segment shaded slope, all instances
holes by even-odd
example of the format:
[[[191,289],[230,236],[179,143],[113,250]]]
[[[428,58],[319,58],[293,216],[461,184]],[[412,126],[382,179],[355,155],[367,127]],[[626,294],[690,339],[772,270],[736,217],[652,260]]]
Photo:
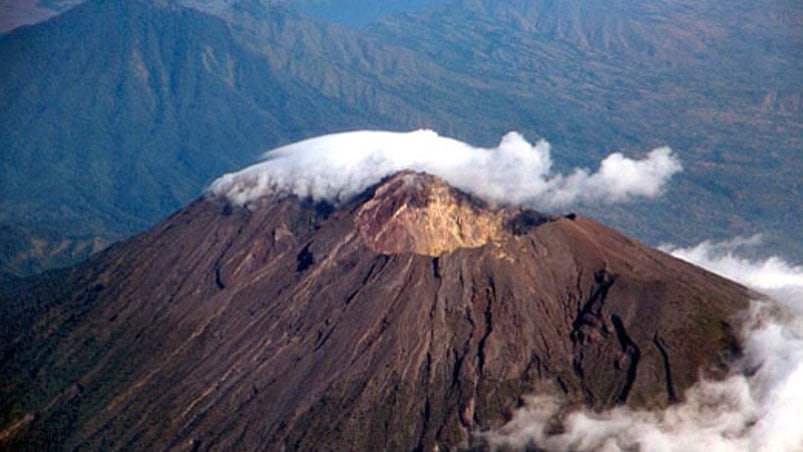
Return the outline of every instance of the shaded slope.
[[[2,155],[2,220],[54,228],[69,234],[99,234],[116,237],[138,231],[195,196],[211,178],[231,168],[251,161],[265,148],[294,138],[345,126],[365,116],[289,76],[275,72],[263,59],[235,42],[223,21],[192,10],[163,6],[143,1],[88,2],[40,26],[18,30],[0,40],[0,52],[7,63],[2,69],[0,142],[5,146]]]
[[[720,376],[723,357],[738,347],[728,325],[746,304],[746,289],[653,250],[583,217],[562,218],[515,208],[495,210],[429,176],[403,172],[339,210],[286,197],[264,198],[242,209],[215,198],[198,200],[148,232],[115,246],[83,265],[3,288],[0,298],[4,319],[17,318],[18,322],[2,322],[2,430],[8,446],[32,449],[85,447],[258,449],[266,444],[284,445],[287,449],[402,448],[467,445],[472,431],[501,425],[525,393],[551,392],[590,406],[663,406],[674,400],[705,371]]]

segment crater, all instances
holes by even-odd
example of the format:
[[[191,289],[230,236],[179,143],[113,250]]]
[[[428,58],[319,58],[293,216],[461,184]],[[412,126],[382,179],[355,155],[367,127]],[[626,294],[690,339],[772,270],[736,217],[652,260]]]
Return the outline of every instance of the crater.
[[[412,253],[436,257],[459,248],[476,248],[500,239],[504,231],[502,213],[488,208],[485,203],[451,187],[442,180],[428,174],[405,171],[393,176],[378,186],[371,197],[360,206],[356,216],[356,227],[363,240],[376,252],[387,254]]]

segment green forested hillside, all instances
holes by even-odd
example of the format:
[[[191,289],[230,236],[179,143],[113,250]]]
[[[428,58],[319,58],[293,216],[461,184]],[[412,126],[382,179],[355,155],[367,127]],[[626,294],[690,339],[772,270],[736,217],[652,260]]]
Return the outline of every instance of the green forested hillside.
[[[316,135],[354,128],[407,129],[425,127],[480,145],[493,145],[507,130],[520,130],[528,139],[548,138],[560,170],[579,165],[594,168],[599,158],[618,149],[632,156],[669,144],[681,157],[686,168],[660,200],[617,206],[577,206],[584,212],[655,244],[665,241],[686,244],[705,239],[764,233],[769,247],[797,259],[803,256],[803,233],[791,226],[801,223],[801,91],[803,67],[800,5],[782,0],[766,4],[676,1],[643,2],[478,0],[380,1],[367,8],[338,3],[356,19],[383,18],[360,30],[320,19],[325,16],[355,26],[346,19],[326,16],[333,2],[314,0],[182,1],[206,12],[156,0],[97,0],[80,5],[40,25],[23,27],[0,37],[0,189],[0,224],[11,225],[4,244],[20,237],[46,238],[46,250],[59,250],[60,237],[117,239],[141,230],[194,197],[216,176],[250,163],[271,146]],[[27,264],[4,265],[2,271],[37,270],[24,246],[16,244],[6,262],[23,259]]]
[[[352,109],[288,74],[277,73],[265,59],[235,42],[224,21],[192,10],[162,7],[139,1],[108,1],[86,3],[47,23],[10,34],[0,41],[0,53],[7,64],[2,66],[0,141],[3,145],[0,221],[54,227],[72,235],[89,231],[118,237],[141,229],[200,193],[200,189],[216,175],[253,161],[267,147],[304,136],[369,121],[367,114]]]

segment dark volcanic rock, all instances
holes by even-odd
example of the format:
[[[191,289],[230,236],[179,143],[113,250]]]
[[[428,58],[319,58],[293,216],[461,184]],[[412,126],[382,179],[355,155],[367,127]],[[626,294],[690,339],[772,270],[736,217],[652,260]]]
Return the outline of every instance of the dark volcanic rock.
[[[717,376],[729,354],[739,352],[730,324],[749,296],[744,288],[649,248],[582,216],[554,217],[518,208],[493,209],[432,177],[408,172],[391,177],[357,200],[333,211],[293,197],[264,198],[243,208],[212,198],[198,200],[144,234],[113,247],[83,265],[5,286],[0,294],[3,319],[0,342],[0,442],[10,448],[237,450],[266,448],[343,450],[452,448],[471,445],[472,432],[502,425],[524,394],[543,392],[558,393],[570,401],[601,409],[619,404],[656,408],[675,401],[705,371]]]

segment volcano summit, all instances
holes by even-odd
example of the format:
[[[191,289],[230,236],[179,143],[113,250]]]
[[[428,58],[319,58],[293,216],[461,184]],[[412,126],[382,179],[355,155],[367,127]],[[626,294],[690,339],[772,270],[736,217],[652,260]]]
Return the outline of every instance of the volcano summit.
[[[645,246],[582,216],[551,216],[520,207],[494,208],[428,174],[403,170],[337,207],[281,192],[239,205],[212,193],[196,201],[147,232],[115,246],[79,266],[38,276],[2,290],[3,326],[0,408],[3,446],[19,449],[85,448],[192,449],[260,449],[268,445],[289,449],[444,449],[481,445],[475,433],[502,425],[528,393],[558,394],[570,403],[598,408],[615,406],[660,407],[676,401],[703,373],[718,376],[739,347],[731,323],[748,301],[747,289]]]

